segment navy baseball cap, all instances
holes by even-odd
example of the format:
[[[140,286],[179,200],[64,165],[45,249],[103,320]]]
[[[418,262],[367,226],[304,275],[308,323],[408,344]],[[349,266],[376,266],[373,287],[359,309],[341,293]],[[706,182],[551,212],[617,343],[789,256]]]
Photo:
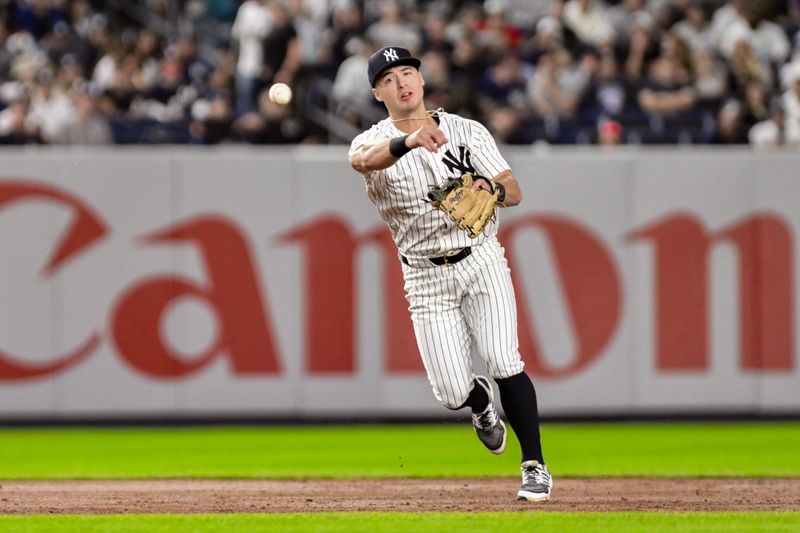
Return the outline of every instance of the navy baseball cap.
[[[400,65],[409,65],[419,69],[421,61],[413,56],[407,49],[396,47],[384,47],[373,54],[369,59],[368,76],[372,87],[374,87],[377,80],[383,72],[389,68]]]

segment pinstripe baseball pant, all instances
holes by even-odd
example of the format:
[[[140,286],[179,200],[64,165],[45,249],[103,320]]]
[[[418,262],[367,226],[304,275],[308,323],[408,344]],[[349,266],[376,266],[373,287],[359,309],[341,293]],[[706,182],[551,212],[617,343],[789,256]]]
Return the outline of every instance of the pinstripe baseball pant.
[[[410,265],[403,264],[406,294],[420,353],[436,398],[448,408],[455,409],[463,405],[473,386],[471,346],[473,341],[492,378],[506,378],[523,372],[523,364],[518,348],[516,304],[509,269],[502,246],[493,236],[485,242],[472,248],[472,254],[455,264],[437,266],[424,259],[415,261]]]

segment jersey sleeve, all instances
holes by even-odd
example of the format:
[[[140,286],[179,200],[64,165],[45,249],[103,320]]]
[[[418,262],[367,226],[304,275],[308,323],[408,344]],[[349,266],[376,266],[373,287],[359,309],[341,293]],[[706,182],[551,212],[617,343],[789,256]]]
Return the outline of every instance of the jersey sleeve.
[[[501,154],[492,136],[485,126],[475,121],[471,121],[473,130],[472,140],[476,148],[473,152],[472,162],[478,174],[486,177],[493,178],[505,170],[510,170],[510,166]]]

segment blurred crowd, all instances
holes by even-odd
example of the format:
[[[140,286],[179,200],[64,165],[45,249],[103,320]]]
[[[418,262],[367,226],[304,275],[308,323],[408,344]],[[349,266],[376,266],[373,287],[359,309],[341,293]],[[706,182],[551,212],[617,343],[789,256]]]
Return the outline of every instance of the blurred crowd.
[[[372,96],[366,74],[368,56],[385,45],[404,46],[421,58],[428,104],[481,121],[505,144],[752,144],[760,146],[800,145],[800,0],[145,0],[5,0],[0,7],[0,144],[256,143],[260,144],[344,142],[386,114]],[[269,100],[268,88],[279,81],[292,87],[293,99],[285,106]]]

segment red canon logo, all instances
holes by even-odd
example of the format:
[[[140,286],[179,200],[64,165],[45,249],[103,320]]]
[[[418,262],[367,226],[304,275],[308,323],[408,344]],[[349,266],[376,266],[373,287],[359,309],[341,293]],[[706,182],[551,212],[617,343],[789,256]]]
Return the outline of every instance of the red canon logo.
[[[205,284],[172,274],[147,276],[121,288],[110,310],[109,337],[121,359],[142,374],[156,378],[180,378],[200,370],[217,357],[229,357],[233,372],[242,375],[279,375],[281,358],[275,348],[273,323],[245,232],[231,219],[206,213],[143,236],[143,246],[180,245],[196,247],[209,278]],[[757,214],[714,232],[707,231],[700,220],[689,213],[676,213],[619,237],[630,245],[651,245],[654,251],[655,355],[658,368],[667,371],[704,371],[709,367],[709,252],[720,241],[734,245],[738,253],[741,365],[744,370],[789,370],[795,364],[793,236],[786,223],[776,214]],[[278,242],[301,247],[305,258],[304,295],[305,371],[310,374],[349,374],[355,367],[357,256],[363,246],[377,246],[383,257],[383,286],[384,368],[388,373],[423,372],[404,298],[401,271],[393,244],[384,226],[358,235],[344,218],[321,215],[279,236]],[[563,378],[579,373],[598,359],[618,327],[622,315],[623,285],[608,246],[589,228],[572,219],[554,215],[528,215],[505,224],[500,236],[519,287],[523,269],[513,245],[516,235],[524,231],[541,231],[550,245],[576,341],[576,352],[569,366],[554,368],[543,357],[531,310],[518,293],[520,348],[531,372],[540,377]],[[65,262],[99,243],[108,231],[100,216],[80,199],[60,189],[29,182],[0,181],[0,208],[33,199],[55,202],[74,214],[41,275],[52,277]],[[201,300],[216,313],[220,334],[213,346],[189,360],[177,356],[159,335],[160,324],[167,306],[188,295]],[[0,349],[0,380],[33,379],[60,373],[88,357],[102,341],[95,330],[70,354],[54,354],[49,364],[27,364]]]

